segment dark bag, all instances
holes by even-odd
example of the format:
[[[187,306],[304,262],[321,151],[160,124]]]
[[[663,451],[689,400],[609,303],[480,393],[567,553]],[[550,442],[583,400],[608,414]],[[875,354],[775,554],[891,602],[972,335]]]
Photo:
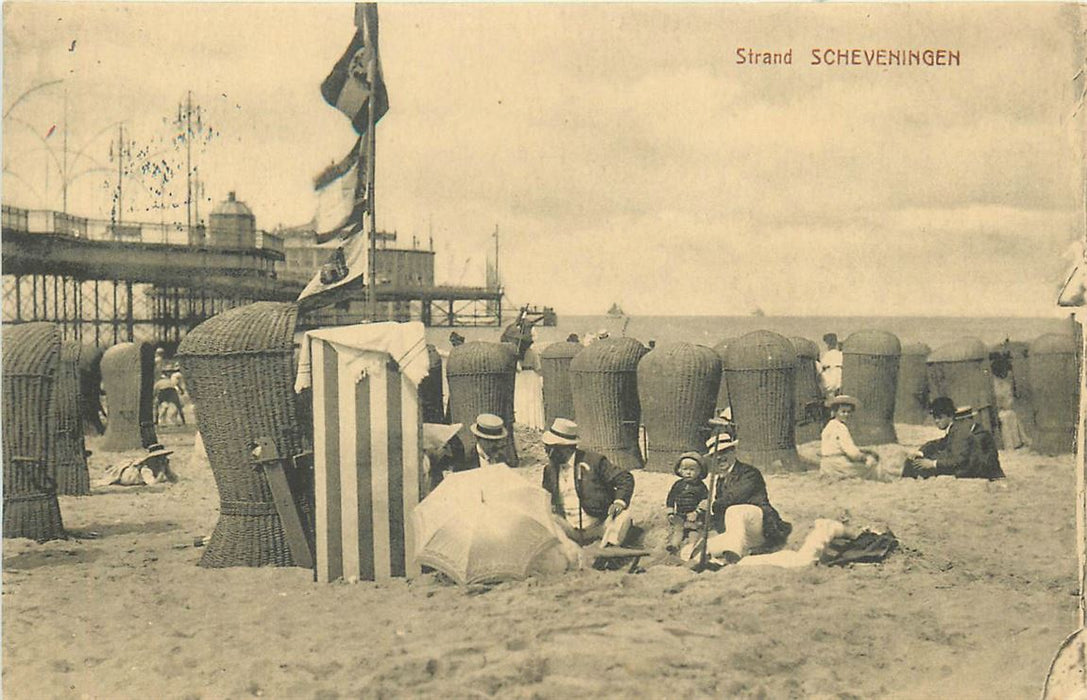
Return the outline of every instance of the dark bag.
[[[853,563],[870,563],[883,561],[889,554],[897,548],[898,542],[893,532],[877,533],[866,530],[854,538],[841,537],[833,539],[819,559],[822,564],[830,566],[842,566]]]

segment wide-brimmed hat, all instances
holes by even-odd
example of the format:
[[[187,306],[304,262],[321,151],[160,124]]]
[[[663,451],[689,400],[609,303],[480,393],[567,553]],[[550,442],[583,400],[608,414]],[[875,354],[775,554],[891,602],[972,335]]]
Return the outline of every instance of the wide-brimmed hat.
[[[446,445],[457,433],[462,427],[462,423],[455,423],[451,425],[428,423],[424,423],[422,433],[424,450],[436,452]]]
[[[550,429],[544,432],[541,439],[544,445],[555,446],[563,445],[568,446],[577,446],[579,437],[577,424],[573,421],[565,418],[555,418]]]
[[[494,440],[498,440],[506,438],[509,435],[502,418],[493,414],[485,413],[479,415],[474,424],[470,427],[470,431],[478,438]]]
[[[166,456],[173,454],[173,450],[169,450],[160,443],[154,443],[147,448],[148,452],[143,458],[144,460],[155,457]]]
[[[830,398],[826,403],[827,408],[834,408],[841,405],[851,405],[856,409],[860,407],[861,403],[857,398],[848,395],[842,394]]]
[[[712,455],[730,448],[734,448],[738,445],[738,441],[734,436],[727,432],[721,432],[710,436],[706,441],[706,445],[707,455]]]
[[[681,454],[677,460],[673,468],[674,475],[679,476],[678,470],[681,463],[685,460],[691,460],[697,463],[700,469],[698,479],[704,479],[708,473],[708,467],[701,454],[694,451]]]

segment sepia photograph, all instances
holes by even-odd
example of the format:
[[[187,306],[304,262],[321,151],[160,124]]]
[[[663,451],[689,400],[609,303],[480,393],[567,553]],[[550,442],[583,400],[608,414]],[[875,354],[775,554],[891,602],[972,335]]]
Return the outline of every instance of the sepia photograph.
[[[2,507],[2,694],[9,698],[834,698],[1087,698],[1087,483],[1083,312],[1087,299],[1087,10],[1076,3],[573,3],[105,2],[4,2],[0,363]]]

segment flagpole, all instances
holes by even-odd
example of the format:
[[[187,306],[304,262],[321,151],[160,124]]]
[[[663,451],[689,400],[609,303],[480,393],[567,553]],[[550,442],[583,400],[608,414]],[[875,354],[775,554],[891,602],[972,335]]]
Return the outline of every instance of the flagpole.
[[[355,19],[356,27],[363,32],[371,49],[367,62],[367,81],[371,92],[367,104],[367,147],[360,150],[360,173],[365,164],[366,209],[365,216],[368,220],[369,229],[367,233],[369,246],[368,265],[367,298],[370,321],[377,321],[378,313],[376,283],[376,236],[375,199],[376,143],[375,112],[375,104],[377,97],[376,80],[377,38],[367,22],[364,3],[355,3]]]

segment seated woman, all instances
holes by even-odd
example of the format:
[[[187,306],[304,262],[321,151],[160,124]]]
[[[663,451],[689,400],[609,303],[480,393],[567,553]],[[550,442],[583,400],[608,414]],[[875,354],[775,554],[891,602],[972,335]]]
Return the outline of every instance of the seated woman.
[[[839,478],[851,477],[877,480],[881,478],[878,467],[879,458],[877,453],[873,450],[858,448],[853,440],[848,426],[859,403],[857,399],[843,394],[832,398],[827,403],[832,416],[821,433],[820,473]]]

